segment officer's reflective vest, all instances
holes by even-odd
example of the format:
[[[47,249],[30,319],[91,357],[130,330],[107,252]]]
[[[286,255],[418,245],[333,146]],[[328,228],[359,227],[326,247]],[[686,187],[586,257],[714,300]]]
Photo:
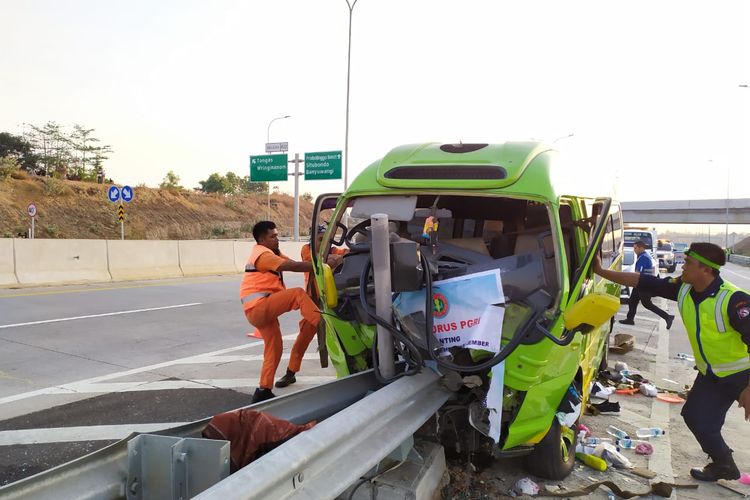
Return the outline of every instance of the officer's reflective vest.
[[[253,248],[245,268],[245,272],[240,289],[240,299],[245,311],[251,308],[258,299],[265,297],[285,289],[282,273],[273,271],[259,271],[255,268],[255,264],[262,254],[273,252],[268,248],[257,243]]]
[[[696,304],[690,295],[691,285],[683,283],[678,291],[678,305],[681,317],[685,325],[694,354],[698,370],[705,375],[709,368],[716,376],[724,377],[740,371],[750,369],[750,357],[748,353],[748,347],[743,341],[740,333],[730,325],[727,307],[731,295],[740,289],[731,283],[724,281],[716,294],[701,301],[696,312]]]

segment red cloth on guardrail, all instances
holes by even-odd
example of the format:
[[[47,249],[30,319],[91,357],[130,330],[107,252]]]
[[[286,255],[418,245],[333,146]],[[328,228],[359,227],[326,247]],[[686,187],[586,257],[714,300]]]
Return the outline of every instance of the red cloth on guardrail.
[[[297,425],[287,421],[268,414],[248,409],[239,409],[214,416],[202,433],[203,438],[226,440],[230,442],[231,472],[235,472],[292,437],[313,427],[317,422],[312,421],[302,425]]]

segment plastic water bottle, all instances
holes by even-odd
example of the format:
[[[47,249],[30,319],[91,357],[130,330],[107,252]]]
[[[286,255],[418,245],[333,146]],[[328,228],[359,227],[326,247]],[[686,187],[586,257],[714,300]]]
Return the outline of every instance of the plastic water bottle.
[[[636,448],[636,447],[639,442],[639,441],[628,438],[624,438],[622,439],[618,439],[616,442],[621,448],[626,449],[632,449]]]
[[[621,439],[625,438],[629,438],[628,434],[624,431],[614,426],[610,425],[606,430],[607,433],[616,438]]]
[[[636,436],[640,438],[644,438],[657,437],[665,434],[667,432],[658,427],[652,427],[648,428],[641,428],[636,431]]]
[[[602,443],[607,442],[612,443],[612,439],[608,438],[589,437],[583,440],[582,443],[585,446],[596,446]]]

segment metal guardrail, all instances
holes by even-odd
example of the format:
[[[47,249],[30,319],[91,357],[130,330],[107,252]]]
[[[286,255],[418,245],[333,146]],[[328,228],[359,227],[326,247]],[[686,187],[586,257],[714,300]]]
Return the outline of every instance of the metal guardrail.
[[[305,432],[300,434],[199,495],[197,499],[324,499],[336,497],[406,440],[434,414],[447,400],[450,394],[439,382],[440,376],[425,368],[421,373],[400,379],[375,392]]]
[[[729,254],[729,262],[744,266],[750,266],[750,257],[749,257],[742,255],[735,254],[731,254],[730,256]]]
[[[3,500],[30,499],[116,499],[125,498],[128,478],[128,442],[139,434],[133,434],[124,439],[90,454],[0,488],[0,496]],[[253,408],[296,423],[303,423],[312,420],[322,421],[362,399],[365,395],[382,387],[371,370],[254,405]],[[161,431],[152,434],[185,437],[199,437],[210,419],[206,419]],[[362,427],[367,427],[368,422],[362,422]]]

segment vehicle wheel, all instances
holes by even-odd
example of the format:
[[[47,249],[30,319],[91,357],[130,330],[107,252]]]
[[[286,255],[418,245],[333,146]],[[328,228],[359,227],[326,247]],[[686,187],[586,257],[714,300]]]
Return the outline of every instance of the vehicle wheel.
[[[546,436],[535,446],[534,451],[525,458],[525,467],[531,473],[542,478],[554,480],[561,480],[567,477],[573,469],[575,458],[575,450],[577,435],[573,430],[562,427],[556,417],[553,417],[552,425]]]

